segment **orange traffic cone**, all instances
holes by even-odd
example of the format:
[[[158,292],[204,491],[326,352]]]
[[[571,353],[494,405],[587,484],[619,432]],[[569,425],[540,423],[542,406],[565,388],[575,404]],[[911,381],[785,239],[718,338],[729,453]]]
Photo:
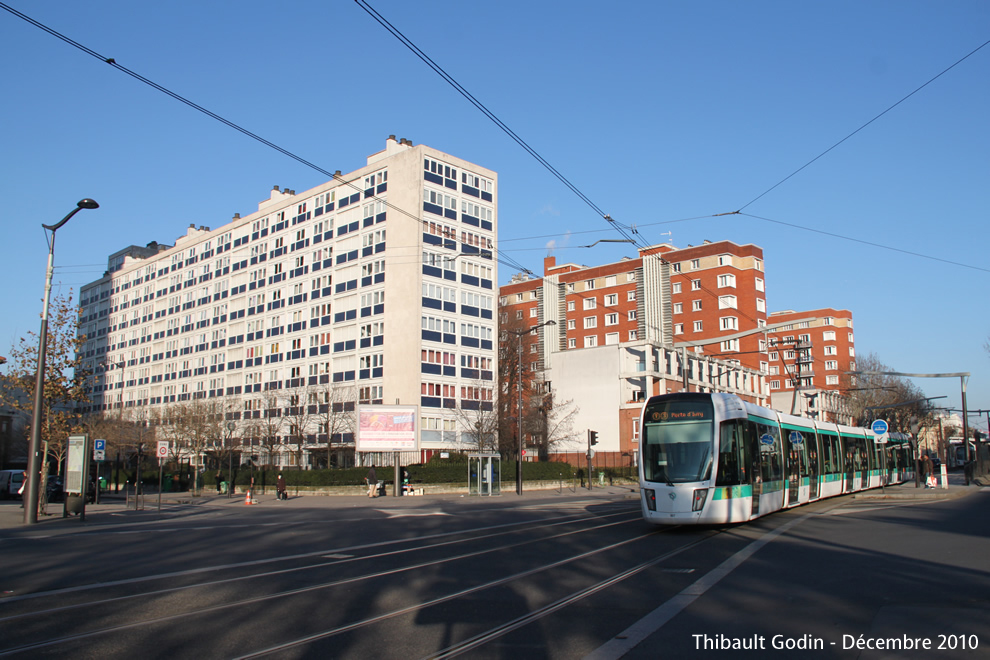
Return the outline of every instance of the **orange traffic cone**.
[[[246,505],[251,505],[253,504],[252,497],[252,492],[249,488],[246,492],[245,506]]]

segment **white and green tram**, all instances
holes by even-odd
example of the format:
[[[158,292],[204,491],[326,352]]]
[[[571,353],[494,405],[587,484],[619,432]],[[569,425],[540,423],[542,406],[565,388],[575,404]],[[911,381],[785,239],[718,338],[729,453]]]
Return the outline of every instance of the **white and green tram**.
[[[715,524],[744,522],[772,512],[829,497],[901,482],[914,477],[911,447],[906,435],[891,432],[886,443],[877,442],[869,429],[813,421],[751,404],[732,394],[676,393],[652,397],[645,404],[642,411],[639,472],[643,519],[654,524]]]

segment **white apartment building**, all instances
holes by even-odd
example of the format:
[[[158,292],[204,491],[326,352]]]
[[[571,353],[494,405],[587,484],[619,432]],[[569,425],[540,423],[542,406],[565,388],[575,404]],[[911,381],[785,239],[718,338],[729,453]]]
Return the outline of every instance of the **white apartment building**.
[[[275,187],[255,212],[214,229],[192,226],[170,246],[132,247],[112,255],[104,277],[81,288],[81,332],[86,337],[82,352],[91,377],[92,410],[117,411],[128,418],[153,419],[170,405],[199,400],[222,402],[235,444],[254,444],[258,421],[283,416],[279,442],[326,446],[328,429],[313,421],[300,430],[291,423],[292,412],[305,406],[353,411],[357,404],[419,405],[421,460],[433,451],[463,448],[471,439],[463,411],[490,409],[497,375],[494,308],[497,267],[493,254],[497,233],[497,173],[428,147],[390,136],[384,150],[368,157],[366,166],[301,193]],[[337,432],[340,444],[353,446],[352,428]]]

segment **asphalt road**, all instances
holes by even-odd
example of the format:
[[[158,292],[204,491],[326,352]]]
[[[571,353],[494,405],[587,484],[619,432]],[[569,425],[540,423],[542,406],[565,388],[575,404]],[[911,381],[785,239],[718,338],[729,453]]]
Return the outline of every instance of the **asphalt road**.
[[[86,521],[49,519],[31,527],[15,524],[17,502],[0,502],[0,657],[275,658],[573,658],[814,657],[819,658],[990,657],[990,490],[971,487],[952,499],[870,499],[836,498],[728,528],[654,528],[642,523],[632,489],[616,488],[538,492],[497,497],[305,498],[246,507],[238,500],[203,498],[166,503],[163,510],[128,511],[113,503],[88,508]],[[875,650],[907,635],[922,647],[915,652]],[[901,486],[904,496],[923,494]]]

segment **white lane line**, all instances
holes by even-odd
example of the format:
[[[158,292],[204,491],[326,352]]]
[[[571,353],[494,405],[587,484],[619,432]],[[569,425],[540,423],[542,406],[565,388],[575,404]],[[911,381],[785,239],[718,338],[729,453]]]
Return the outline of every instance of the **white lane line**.
[[[616,660],[622,657],[681,612],[760,549],[775,538],[807,519],[818,514],[809,513],[765,534],[727,559],[721,564],[608,642],[584,657],[584,660]]]

